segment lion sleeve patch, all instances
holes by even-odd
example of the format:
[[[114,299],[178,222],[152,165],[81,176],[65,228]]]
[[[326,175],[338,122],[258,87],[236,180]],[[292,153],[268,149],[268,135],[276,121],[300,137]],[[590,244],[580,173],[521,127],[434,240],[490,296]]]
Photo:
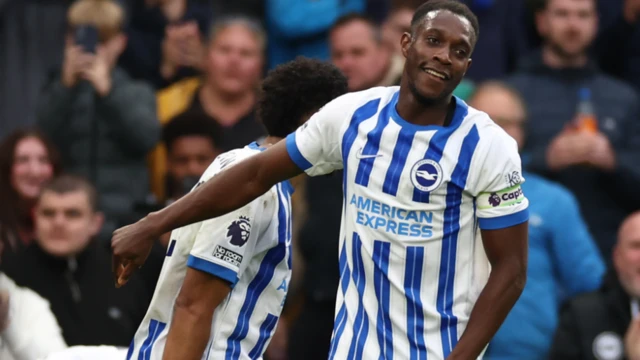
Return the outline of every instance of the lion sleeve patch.
[[[524,200],[524,195],[520,185],[516,185],[509,188],[499,191],[487,193],[481,193],[477,198],[477,207],[481,210],[492,209],[502,207],[507,207],[519,204]]]
[[[251,221],[249,217],[244,216],[240,216],[237,220],[232,221],[231,224],[227,227],[227,231],[226,236],[230,244],[237,247],[241,247],[245,245],[249,238],[251,231]]]

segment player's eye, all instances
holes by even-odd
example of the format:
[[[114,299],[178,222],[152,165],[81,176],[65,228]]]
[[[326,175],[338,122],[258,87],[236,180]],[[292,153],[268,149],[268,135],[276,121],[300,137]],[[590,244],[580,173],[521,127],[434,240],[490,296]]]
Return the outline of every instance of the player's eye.
[[[465,57],[467,55],[467,51],[460,49],[459,49],[455,51],[456,55],[460,57]]]
[[[428,43],[436,45],[439,44],[439,40],[437,38],[433,37],[427,37],[427,41]]]

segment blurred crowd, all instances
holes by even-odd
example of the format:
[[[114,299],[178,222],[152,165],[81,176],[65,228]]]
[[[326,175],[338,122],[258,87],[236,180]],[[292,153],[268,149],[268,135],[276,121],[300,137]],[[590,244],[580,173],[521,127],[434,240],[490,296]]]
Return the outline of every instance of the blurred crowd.
[[[113,345],[127,347],[150,303],[169,237],[160,238],[146,265],[125,288],[115,289],[111,272],[110,232],[166,205],[186,194],[217,155],[259,139],[266,134],[255,113],[258,85],[268,70],[299,55],[329,60],[347,75],[350,91],[398,84],[405,63],[399,37],[409,29],[413,11],[426,0],[0,0],[0,360],[32,360],[72,345]],[[640,343],[640,331],[629,328],[632,319],[640,313],[640,0],[463,0],[480,19],[480,38],[472,57],[473,65],[454,94],[488,115],[519,143],[525,171],[523,189],[530,202],[528,282],[523,294],[488,348],[487,359],[630,359],[628,349]],[[294,276],[283,315],[266,355],[267,359],[326,359],[331,337],[338,279],[338,248],[341,206],[341,175],[308,178],[294,196]]]

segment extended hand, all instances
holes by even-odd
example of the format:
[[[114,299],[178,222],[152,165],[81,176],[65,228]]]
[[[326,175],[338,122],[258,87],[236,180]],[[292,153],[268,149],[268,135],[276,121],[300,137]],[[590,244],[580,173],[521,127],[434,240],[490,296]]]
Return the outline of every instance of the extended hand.
[[[590,151],[589,142],[585,141],[585,137],[591,135],[571,132],[564,132],[554,138],[547,150],[547,163],[549,168],[553,170],[561,170],[567,167],[584,163],[586,163],[588,155]]]
[[[588,162],[589,164],[602,170],[613,170],[616,165],[616,160],[615,153],[609,140],[603,133],[596,133],[590,139],[591,146],[591,151],[588,158]]]
[[[107,55],[102,53],[100,50],[93,58],[92,65],[80,73],[83,78],[91,83],[98,94],[103,97],[109,94],[112,86],[111,73],[111,69],[107,60]]]
[[[135,270],[141,267],[144,263],[149,255],[154,243],[158,237],[151,229],[146,219],[142,219],[136,223],[116,230],[113,234],[111,242],[113,261],[113,270],[117,287],[125,285]]]

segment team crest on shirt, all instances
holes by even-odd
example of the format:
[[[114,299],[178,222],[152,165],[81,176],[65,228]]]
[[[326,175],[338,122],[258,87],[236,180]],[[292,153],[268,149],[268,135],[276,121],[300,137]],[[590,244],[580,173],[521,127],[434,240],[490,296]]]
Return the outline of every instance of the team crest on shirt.
[[[443,171],[440,165],[436,161],[429,159],[424,159],[417,162],[411,169],[411,180],[414,186],[421,191],[428,192],[435,190],[441,184]]]
[[[247,241],[250,235],[251,227],[249,218],[241,215],[239,219],[232,222],[227,229],[227,236],[231,244],[235,246],[242,247]]]

